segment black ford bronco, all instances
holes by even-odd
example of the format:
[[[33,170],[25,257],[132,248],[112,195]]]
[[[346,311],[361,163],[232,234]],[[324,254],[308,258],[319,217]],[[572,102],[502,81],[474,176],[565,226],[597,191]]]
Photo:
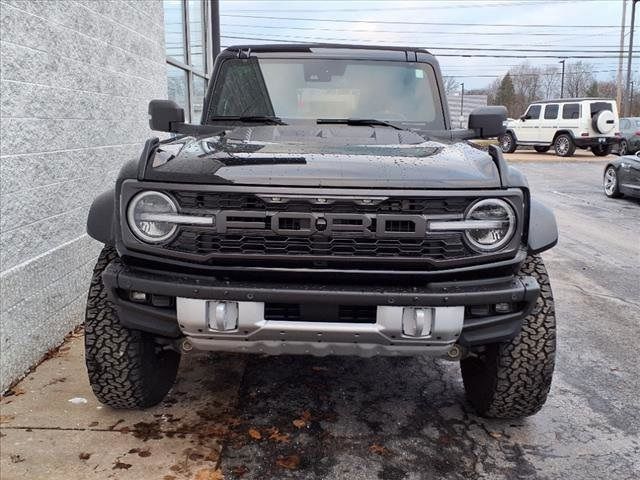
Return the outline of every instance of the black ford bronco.
[[[498,147],[480,148],[467,140],[500,136],[505,131],[506,109],[486,106],[471,113],[467,130],[452,130],[438,61],[424,49],[310,44],[240,46],[227,48],[217,57],[199,125],[184,123],[184,111],[171,101],[153,100],[149,107],[151,129],[172,134],[147,140],[140,158],[123,166],[114,189],[97,197],[90,210],[87,233],[105,245],[95,267],[86,310],[86,363],[91,384],[99,401],[116,408],[143,408],[159,403],[173,385],[182,353],[192,350],[243,352],[264,354],[357,355],[429,355],[459,361],[468,399],[481,416],[509,418],[531,415],[542,407],[549,391],[554,366],[555,328],[554,304],[549,279],[539,253],[556,245],[557,231],[554,213],[533,199],[524,176],[506,163]]]

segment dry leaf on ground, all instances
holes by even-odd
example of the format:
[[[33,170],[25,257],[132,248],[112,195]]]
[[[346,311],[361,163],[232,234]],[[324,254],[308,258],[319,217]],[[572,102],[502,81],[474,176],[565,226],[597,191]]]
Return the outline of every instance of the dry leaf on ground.
[[[218,469],[214,470],[214,469],[205,468],[198,471],[195,476],[193,480],[224,480],[224,476],[222,470]]]
[[[269,439],[273,440],[280,443],[288,443],[289,441],[289,435],[285,433],[281,433],[277,428],[273,427],[271,427],[268,431],[269,435]]]
[[[250,428],[248,431],[249,436],[255,440],[260,440],[262,437],[261,432],[254,428]]]
[[[379,455],[387,455],[390,451],[385,447],[379,444],[374,443],[369,447],[369,451],[372,453]]]
[[[279,456],[276,460],[276,464],[281,467],[286,469],[293,470],[298,469],[300,462],[300,457],[296,454],[288,456]]]

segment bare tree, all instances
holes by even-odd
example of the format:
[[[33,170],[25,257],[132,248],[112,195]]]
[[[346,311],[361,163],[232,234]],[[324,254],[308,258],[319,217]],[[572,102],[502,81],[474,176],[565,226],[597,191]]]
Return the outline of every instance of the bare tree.
[[[552,66],[544,69],[541,73],[541,96],[546,99],[550,99],[559,97],[560,91],[561,74],[558,67]]]
[[[592,65],[579,61],[571,64],[567,63],[565,77],[565,91],[567,92],[567,96],[575,98],[585,96],[587,91],[594,81],[594,77],[592,71],[594,70]]]
[[[445,76],[444,78],[443,76],[444,86],[446,95],[452,95],[452,94],[457,92],[461,88],[460,84],[456,78],[451,76]]]

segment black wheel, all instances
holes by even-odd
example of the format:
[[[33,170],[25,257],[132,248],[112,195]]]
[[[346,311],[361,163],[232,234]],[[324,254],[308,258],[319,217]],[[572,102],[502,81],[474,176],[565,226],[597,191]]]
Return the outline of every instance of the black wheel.
[[[610,198],[618,198],[622,196],[619,190],[619,187],[617,173],[613,166],[609,165],[605,170],[603,181],[603,187],[605,195]]]
[[[534,146],[534,150],[539,153],[543,153],[547,152],[550,148],[550,146]]]
[[[505,134],[500,136],[498,139],[501,150],[505,153],[512,153],[516,151],[517,145],[515,138],[511,132],[506,132]]]
[[[574,142],[570,135],[566,134],[562,134],[557,136],[554,142],[554,149],[557,156],[566,157],[574,156],[575,151],[576,147]]]
[[[137,330],[128,329],[120,323],[117,312],[107,295],[107,291],[102,282],[102,273],[109,263],[118,256],[112,247],[106,246],[102,251],[94,269],[87,301],[85,324],[85,358],[90,384],[99,401],[114,408],[144,408],[159,404],[173,385],[180,360],[180,354],[171,350],[164,350],[156,343],[151,335]]]
[[[524,319],[521,332],[512,341],[488,345],[481,351],[460,361],[466,396],[480,416],[494,418],[519,418],[531,415],[539,411],[546,401],[551,384],[555,360],[556,338],[556,327],[553,296],[548,276],[544,265],[540,256],[529,256],[520,271],[521,275],[535,276],[540,286],[541,293],[532,312]]]
[[[612,145],[608,144],[610,145],[600,145],[592,147],[591,150],[594,155],[599,157],[606,156],[610,154],[612,150]]]
[[[625,154],[629,153],[628,146],[628,144],[626,140],[621,140],[620,144],[619,145],[618,152],[620,156],[627,155]]]

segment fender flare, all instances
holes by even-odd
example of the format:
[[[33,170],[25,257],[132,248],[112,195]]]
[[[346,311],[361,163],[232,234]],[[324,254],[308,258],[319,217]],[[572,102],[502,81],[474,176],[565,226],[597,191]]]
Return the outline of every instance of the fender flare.
[[[112,189],[97,196],[92,203],[89,212],[87,222],[87,232],[89,236],[102,243],[109,245],[115,246],[115,210],[116,206],[115,201],[115,190]]]
[[[536,200],[532,198],[530,202],[530,210],[528,230],[528,249],[530,254],[536,254],[549,249],[556,245],[558,241],[558,231],[556,219],[552,210]]]

